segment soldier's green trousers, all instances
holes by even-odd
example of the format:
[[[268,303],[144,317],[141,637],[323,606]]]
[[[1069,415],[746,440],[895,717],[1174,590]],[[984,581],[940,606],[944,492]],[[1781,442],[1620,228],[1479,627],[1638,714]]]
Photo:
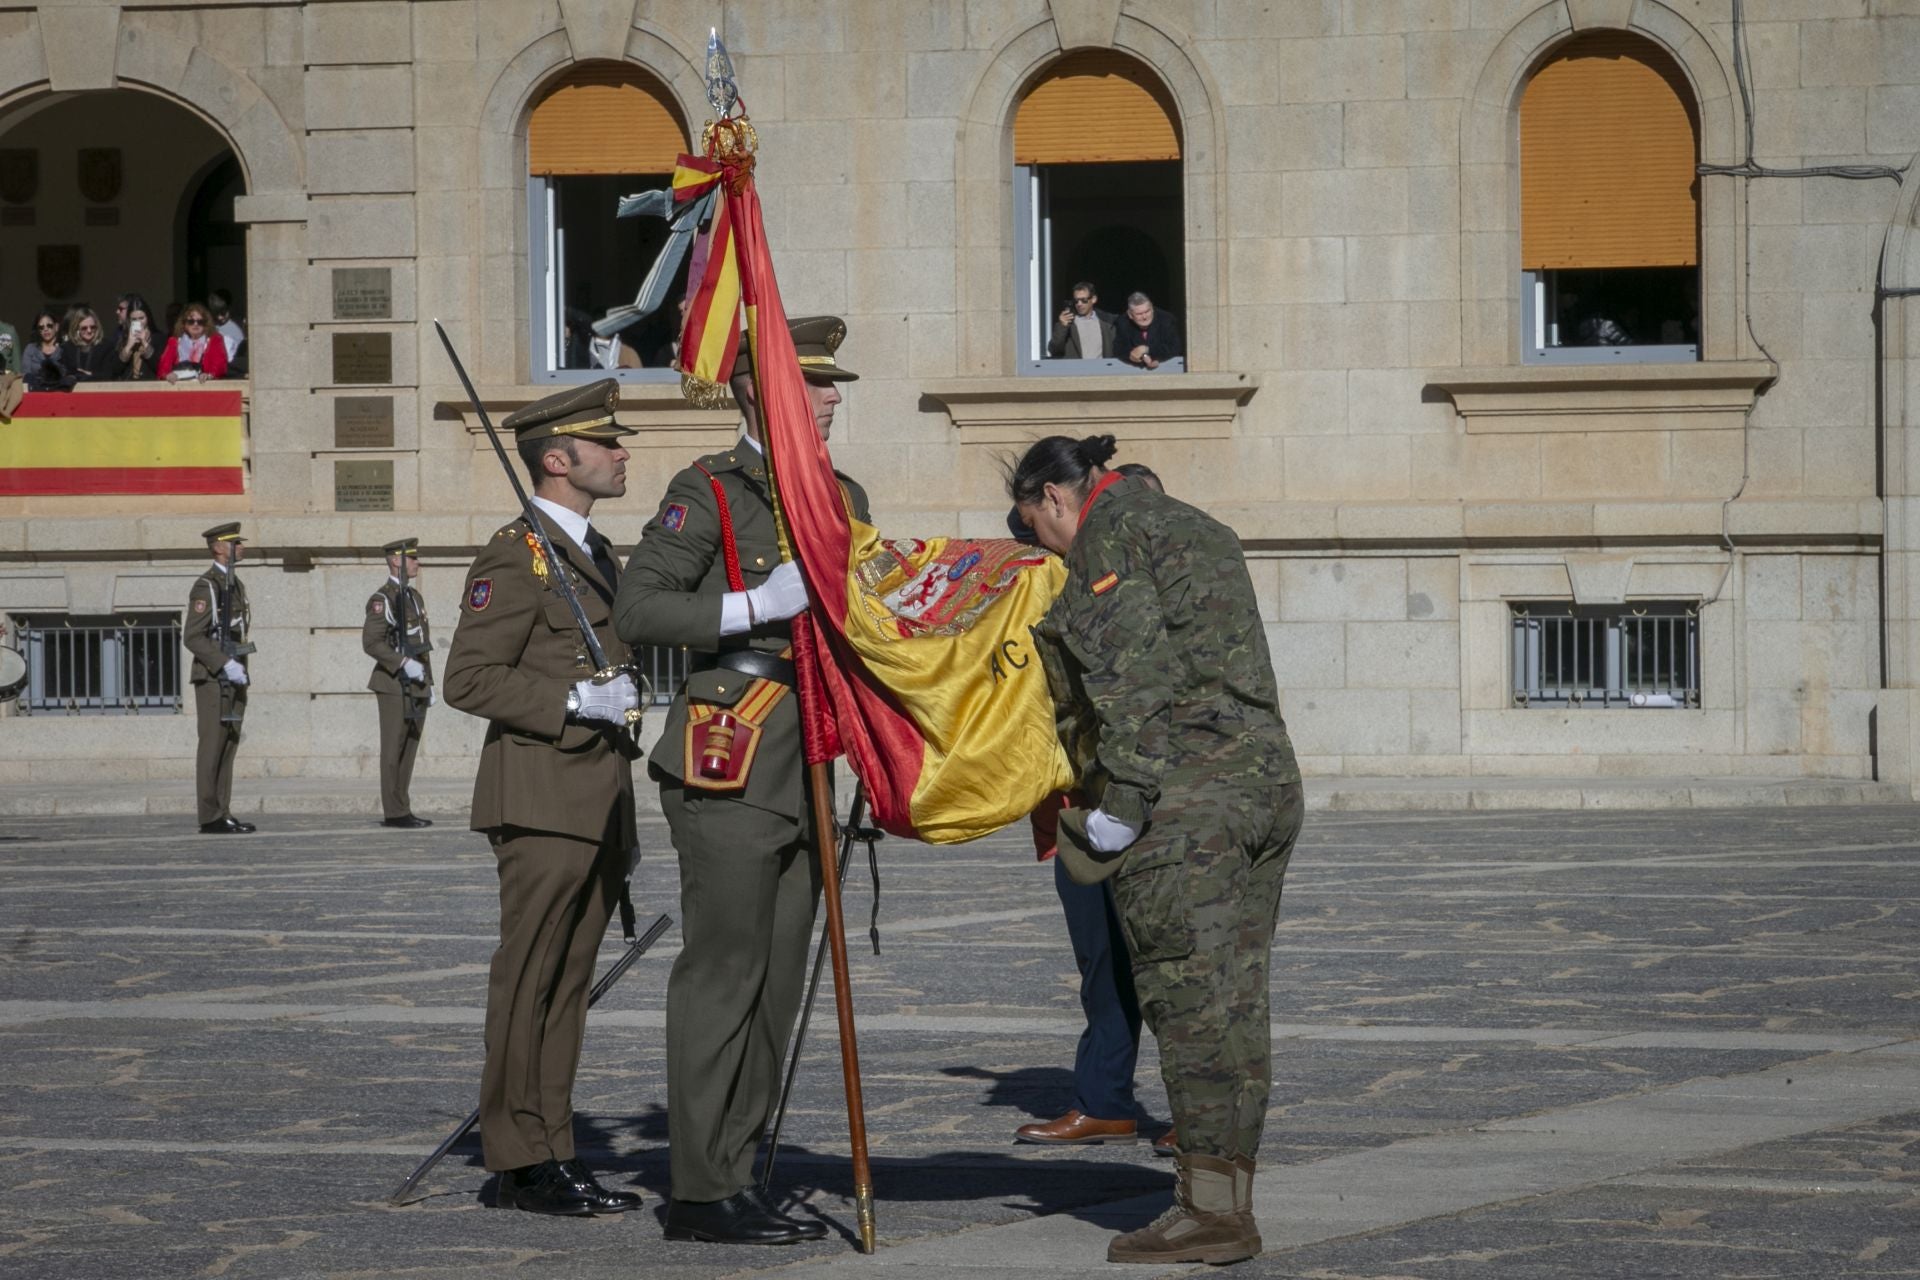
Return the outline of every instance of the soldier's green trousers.
[[[667,781],[661,787],[662,808],[670,827],[680,868],[683,946],[669,977],[666,1026],[671,1195],[695,1203],[725,1199],[750,1184],[757,1147],[777,1099],[785,1050],[803,996],[808,946],[822,882],[808,819],[791,818]]]
[[[1302,823],[1303,798],[1299,782],[1274,786],[1162,795],[1148,826],[1112,882],[1129,947],[1141,1011],[1159,1046],[1162,1073],[1182,1151],[1225,1159],[1257,1155],[1271,1079],[1269,965],[1284,875]]]

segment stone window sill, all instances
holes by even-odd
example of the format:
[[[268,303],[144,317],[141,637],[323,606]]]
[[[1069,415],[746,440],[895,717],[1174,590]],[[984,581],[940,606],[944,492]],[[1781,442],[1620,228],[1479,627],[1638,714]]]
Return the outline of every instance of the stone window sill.
[[[924,384],[924,396],[946,412],[967,443],[1017,444],[1052,434],[1081,434],[1096,428],[1125,440],[1230,438],[1239,409],[1257,391],[1258,381],[1252,374],[1225,372],[1154,377],[1131,375],[1058,377],[1036,376],[988,377],[943,380]]]
[[[1428,382],[1428,390],[1450,397],[1468,433],[1504,433],[1731,429],[1740,427],[1761,389],[1778,376],[1778,366],[1764,359],[1673,364],[1581,366],[1575,365],[1522,365],[1447,371]]]
[[[641,433],[624,441],[628,450],[661,448],[706,453],[729,447],[738,436],[739,415],[734,409],[708,410],[696,408],[684,399],[678,383],[622,383],[617,419]],[[514,411],[564,388],[556,384],[479,387],[481,402],[496,428]],[[466,397],[455,392],[436,399],[432,415],[435,421],[457,422],[474,437],[475,448],[489,449],[478,415]]]

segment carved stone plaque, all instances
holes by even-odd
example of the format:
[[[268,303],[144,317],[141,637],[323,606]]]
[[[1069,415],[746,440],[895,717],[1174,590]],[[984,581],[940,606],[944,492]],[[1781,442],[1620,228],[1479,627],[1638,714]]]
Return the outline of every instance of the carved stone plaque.
[[[392,382],[392,334],[387,332],[367,333],[336,333],[332,335],[332,381],[337,384],[383,384]]]
[[[2,206],[0,210],[0,226],[17,227],[30,227],[36,225],[36,210],[34,206]]]
[[[387,319],[392,317],[392,271],[385,267],[357,267],[353,268],[333,268],[332,274],[333,317],[340,320]]]
[[[395,439],[394,399],[387,396],[353,396],[334,399],[334,447],[342,449],[371,448],[393,448]]]
[[[338,459],[334,465],[335,511],[392,511],[394,507],[394,463],[390,460],[348,461]]]
[[[102,205],[100,206],[89,206],[84,210],[83,225],[90,227],[114,227],[120,225],[120,209],[116,206]]]

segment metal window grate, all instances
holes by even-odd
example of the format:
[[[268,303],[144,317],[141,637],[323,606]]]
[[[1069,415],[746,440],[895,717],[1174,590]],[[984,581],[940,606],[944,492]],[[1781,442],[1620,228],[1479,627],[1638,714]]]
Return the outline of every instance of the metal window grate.
[[[18,703],[24,714],[170,714],[179,711],[182,701],[182,646],[180,621],[176,616],[160,614],[120,618],[74,618],[59,614],[20,618],[21,650],[28,666],[28,684]]]
[[[1685,602],[1647,601],[1616,607],[1577,606],[1564,603],[1512,603],[1512,689],[1514,705],[1523,707],[1678,708],[1700,707],[1698,608]]]
[[[670,704],[684,682],[689,672],[689,653],[685,647],[646,645],[633,648],[632,664],[646,680],[651,692],[651,706],[665,706]]]

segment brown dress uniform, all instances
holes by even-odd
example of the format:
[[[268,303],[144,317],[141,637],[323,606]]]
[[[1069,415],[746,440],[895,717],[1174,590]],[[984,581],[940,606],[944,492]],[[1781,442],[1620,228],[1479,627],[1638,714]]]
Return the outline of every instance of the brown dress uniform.
[[[363,651],[375,662],[367,687],[377,696],[381,757],[381,799],[384,819],[410,817],[410,782],[430,700],[433,680],[430,630],[423,599],[416,587],[389,578],[368,600],[362,634]],[[425,679],[413,682],[404,676],[404,664],[409,655],[422,665]],[[397,546],[403,553],[412,550],[410,543],[390,544],[389,555]]]
[[[496,855],[501,907],[500,939],[490,969],[480,1113],[485,1167],[494,1172],[574,1157],[571,1090],[581,1047],[591,971],[636,843],[630,747],[612,726],[569,720],[566,708],[572,685],[595,674],[593,662],[555,577],[568,575],[610,663],[625,662],[628,650],[611,627],[616,571],[601,534],[589,534],[593,547],[580,547],[543,514],[560,565],[550,565],[537,553],[524,517],[501,528],[481,551],[469,571],[444,675],[444,692],[450,705],[489,721],[477,771],[470,826],[487,834]],[[509,416],[504,426],[524,433],[560,419],[559,428],[545,431],[610,439],[624,433],[605,406],[597,426],[568,429],[571,402],[591,387],[550,397]]]
[[[183,641],[192,658],[190,679],[194,689],[198,736],[196,783],[199,822],[204,825],[229,819],[233,765],[247,705],[248,686],[230,684],[222,674],[231,648],[244,645],[250,632],[250,609],[244,585],[232,570],[214,566],[201,575],[191,588],[183,628]],[[205,536],[211,540],[241,542],[238,523],[208,529]],[[233,657],[243,667],[249,665],[245,654]]]

